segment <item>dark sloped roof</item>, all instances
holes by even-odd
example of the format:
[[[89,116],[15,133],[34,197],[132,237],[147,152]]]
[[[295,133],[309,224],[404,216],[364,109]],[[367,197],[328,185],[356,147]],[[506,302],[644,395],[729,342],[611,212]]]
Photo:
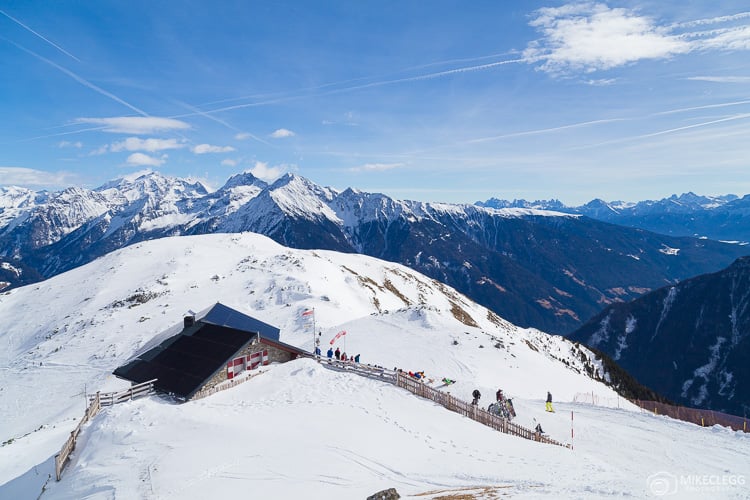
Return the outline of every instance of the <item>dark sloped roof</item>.
[[[279,341],[280,335],[280,330],[273,326],[251,317],[222,304],[217,302],[203,316],[197,315],[196,319],[206,323],[223,326],[245,331],[258,333],[262,336],[268,339]]]
[[[254,333],[211,324],[199,323],[174,336],[115,370],[114,375],[139,383],[156,378],[155,389],[167,392],[189,399],[207,380],[220,370],[224,369],[227,362],[255,337]]]
[[[113,371],[116,376],[138,383],[156,378],[155,388],[188,399],[210,378],[225,367],[227,362],[237,353],[251,342],[257,334],[228,327],[199,322],[158,345]]]
[[[279,341],[279,329],[219,303],[217,303],[195,315],[196,321],[192,326],[177,325],[159,334],[153,339],[127,363],[113,371],[116,376],[138,383],[156,379],[155,389],[171,393],[188,400],[212,377],[220,371],[226,369],[226,363],[231,360],[258,335],[260,341],[299,355],[306,353],[302,350]]]

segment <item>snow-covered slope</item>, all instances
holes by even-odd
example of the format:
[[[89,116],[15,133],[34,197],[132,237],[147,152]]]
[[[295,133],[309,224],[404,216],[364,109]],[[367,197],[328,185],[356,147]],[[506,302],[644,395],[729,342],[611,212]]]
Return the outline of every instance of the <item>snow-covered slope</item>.
[[[582,352],[565,339],[515,327],[447,287],[399,265],[357,255],[287,249],[262,236],[246,233],[160,239],[134,245],[51,279],[0,295],[0,422],[0,498],[36,498],[51,469],[51,461],[85,409],[84,394],[124,384],[109,374],[155,335],[179,322],[187,309],[200,310],[218,300],[281,328],[281,341],[310,349],[313,336],[300,314],[312,306],[325,345],[342,328],[348,354],[361,353],[363,363],[425,371],[431,379],[452,378],[451,394],[469,400],[472,389],[479,388],[486,404],[498,386],[514,399],[520,425],[533,426],[535,419],[557,440],[570,441],[570,409],[576,412],[576,451],[505,436],[382,382],[329,371],[306,359],[271,367],[244,385],[198,401],[177,406],[156,396],[107,409],[86,426],[61,483],[49,482],[43,498],[207,498],[242,491],[274,498],[291,498],[315,492],[322,498],[360,498],[392,485],[405,495],[457,488],[491,486],[497,494],[561,497],[645,496],[652,473],[748,475],[750,444],[746,436],[719,429],[704,429],[642,414],[607,387],[583,374]],[[593,393],[614,408],[592,408],[571,403],[578,393]],[[558,413],[544,413],[543,399],[549,389],[555,397]],[[738,497],[736,487],[725,492]]]

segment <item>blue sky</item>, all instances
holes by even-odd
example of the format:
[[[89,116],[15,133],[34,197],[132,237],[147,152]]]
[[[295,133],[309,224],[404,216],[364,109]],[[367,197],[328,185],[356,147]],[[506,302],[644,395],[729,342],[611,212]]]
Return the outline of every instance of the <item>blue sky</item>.
[[[92,188],[117,177],[148,169],[176,176],[198,178],[217,188],[232,174],[248,170],[267,181],[289,171],[338,189],[353,187],[405,199],[469,203],[490,198],[558,199],[573,206],[594,199],[638,201],[691,191],[701,194],[750,194],[750,10],[745,2],[623,1],[616,2],[458,1],[296,2],[215,1],[133,2],[5,1],[0,6],[0,184],[52,189],[78,185]]]

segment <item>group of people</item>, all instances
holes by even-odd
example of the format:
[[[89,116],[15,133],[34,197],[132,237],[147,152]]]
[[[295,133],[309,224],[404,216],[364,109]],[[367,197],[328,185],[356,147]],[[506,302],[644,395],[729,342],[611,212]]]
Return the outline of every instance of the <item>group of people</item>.
[[[501,403],[507,406],[512,415],[515,416],[515,412],[512,408],[512,402],[510,399],[506,399],[503,393],[502,389],[498,389],[496,393],[496,402]],[[552,405],[552,395],[548,390],[545,407],[545,411],[550,412],[554,412],[554,409]],[[481,397],[481,392],[476,388],[472,393],[473,398],[471,404],[477,406]],[[443,381],[445,382],[445,378]]]
[[[330,347],[327,352],[326,355],[328,359],[332,359],[335,357],[336,360],[344,361],[348,361],[358,363],[360,362],[360,354],[355,355],[348,357],[346,353],[341,351],[338,347],[334,351],[332,347]]]
[[[434,379],[427,377],[424,371],[407,371],[397,367],[394,367],[393,371],[396,372],[408,375],[410,377],[416,380],[430,384],[434,382]]]

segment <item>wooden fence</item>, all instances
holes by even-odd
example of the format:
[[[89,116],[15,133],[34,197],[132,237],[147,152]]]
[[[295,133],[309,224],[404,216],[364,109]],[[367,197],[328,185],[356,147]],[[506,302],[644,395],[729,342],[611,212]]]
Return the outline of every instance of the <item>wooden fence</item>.
[[[504,433],[539,442],[570,448],[569,444],[561,443],[535,431],[516,424],[488,411],[459,399],[449,394],[435,389],[400,372],[395,372],[396,385],[405,389],[418,396],[432,400],[450,410]]]
[[[737,431],[749,432],[748,419],[743,417],[738,416],[715,411],[671,405],[654,401],[633,400],[631,401],[643,409],[658,415],[665,415],[677,419],[693,423],[697,425],[708,427],[715,425],[719,425],[729,427]]]
[[[126,401],[128,401],[152,394],[154,391],[154,384],[157,379],[153,379],[148,381],[133,385],[126,390],[106,393],[97,393],[97,396],[100,400],[102,406],[109,406]]]
[[[56,480],[60,481],[63,469],[67,463],[69,457],[75,447],[77,437],[83,425],[99,413],[102,408],[99,391],[91,399],[91,401],[83,417],[69,437],[61,449],[60,453],[55,456],[55,462]]]
[[[342,361],[334,359],[321,358],[317,360],[325,366],[333,370],[347,372],[355,373],[362,376],[373,379],[386,381],[392,384],[396,385],[396,379],[395,372],[382,367],[346,361]]]
[[[374,366],[323,358],[317,360],[324,366],[333,370],[352,373],[369,378],[384,381],[405,389],[416,395],[433,401],[450,410],[504,433],[539,442],[570,448],[571,445],[559,442],[533,430],[521,426],[502,418],[483,409],[459,399],[449,394],[435,389],[403,373]]]
[[[81,430],[82,426],[99,413],[104,406],[111,406],[117,403],[127,401],[153,393],[154,389],[153,386],[156,379],[155,379],[132,386],[128,389],[123,391],[104,393],[97,392],[95,395],[89,397],[89,405],[83,417],[62,447],[60,452],[55,457],[55,462],[56,480],[60,481],[64,468],[68,461],[70,455],[75,448],[77,438]]]
[[[198,392],[189,399],[194,400],[204,398],[215,393],[229,389],[241,384],[265,372],[266,370],[254,372],[247,376],[239,378],[234,378]]]

